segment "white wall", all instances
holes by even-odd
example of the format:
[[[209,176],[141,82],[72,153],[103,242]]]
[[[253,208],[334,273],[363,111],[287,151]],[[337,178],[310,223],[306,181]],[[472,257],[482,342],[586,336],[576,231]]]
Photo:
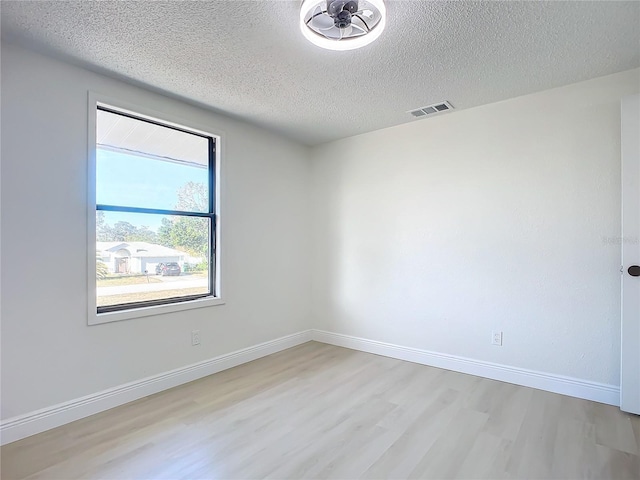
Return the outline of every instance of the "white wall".
[[[310,311],[309,252],[310,166],[308,149],[268,132],[142,89],[13,46],[2,44],[2,287],[2,419],[18,415],[309,328]],[[227,305],[87,327],[86,249],[87,187],[87,90],[143,106],[225,132],[223,222],[224,295]],[[200,329],[202,346],[191,347],[190,330]]]
[[[639,91],[640,79],[638,69],[477,108],[447,114],[326,144],[313,150],[315,262],[313,280],[313,310],[316,327],[355,336],[619,386],[620,342],[620,201],[620,97]],[[490,344],[492,329],[505,332],[502,348]]]

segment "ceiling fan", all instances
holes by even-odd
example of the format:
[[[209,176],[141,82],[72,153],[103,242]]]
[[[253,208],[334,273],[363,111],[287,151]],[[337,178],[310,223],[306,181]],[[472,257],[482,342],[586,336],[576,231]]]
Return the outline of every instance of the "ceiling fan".
[[[386,19],[386,10],[383,0],[303,0],[300,15],[300,25],[303,35],[314,44],[323,48],[335,50],[349,50],[362,47],[369,44],[379,37],[385,27]]]

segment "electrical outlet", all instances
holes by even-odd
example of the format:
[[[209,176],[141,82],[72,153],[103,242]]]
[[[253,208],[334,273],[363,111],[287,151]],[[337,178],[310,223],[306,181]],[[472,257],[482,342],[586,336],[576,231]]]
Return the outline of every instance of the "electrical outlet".
[[[200,331],[198,330],[193,330],[191,333],[192,342],[192,346],[200,345]]]
[[[502,338],[503,336],[502,331],[500,331],[494,332],[496,331],[492,332],[492,343],[493,345],[502,346]]]

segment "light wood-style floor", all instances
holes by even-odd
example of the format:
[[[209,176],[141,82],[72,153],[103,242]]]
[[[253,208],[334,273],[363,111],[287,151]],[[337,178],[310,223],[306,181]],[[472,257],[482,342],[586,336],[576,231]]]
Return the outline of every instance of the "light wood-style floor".
[[[239,478],[369,478],[553,478],[640,479],[640,417],[625,414],[615,407],[331,346],[311,342],[2,447],[2,479],[27,478],[67,479],[84,478],[129,479]]]

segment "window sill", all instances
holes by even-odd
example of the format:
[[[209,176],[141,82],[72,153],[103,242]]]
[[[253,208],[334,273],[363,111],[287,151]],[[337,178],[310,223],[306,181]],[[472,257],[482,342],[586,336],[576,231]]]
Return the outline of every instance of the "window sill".
[[[90,315],[88,325],[95,325],[149,316],[178,312],[186,310],[215,306],[225,304],[225,301],[219,297],[208,297],[199,299],[163,305],[158,305],[127,310],[103,313]]]

